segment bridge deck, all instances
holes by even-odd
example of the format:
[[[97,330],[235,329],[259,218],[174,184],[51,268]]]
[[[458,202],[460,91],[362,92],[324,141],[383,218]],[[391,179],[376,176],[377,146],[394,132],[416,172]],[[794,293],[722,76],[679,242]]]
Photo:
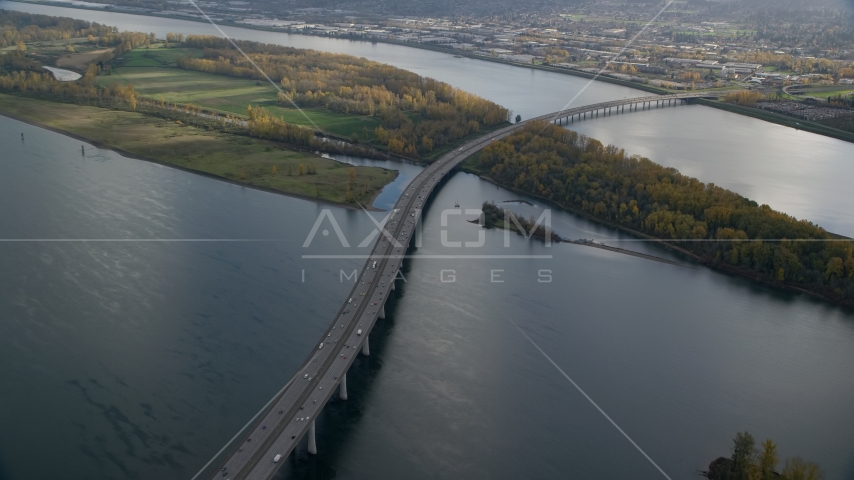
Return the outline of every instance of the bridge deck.
[[[389,293],[404,256],[420,210],[442,178],[469,156],[495,140],[505,137],[532,121],[552,119],[605,108],[649,101],[698,98],[703,94],[680,94],[674,95],[636,98],[579,107],[545,115],[505,127],[480,137],[445,155],[422,171],[410,184],[397,202],[382,235],[378,238],[347,299],[308,357],[280,394],[233,449],[211,478],[232,480],[255,479],[270,479],[309,429],[313,421],[333,394],[367,338]],[[272,460],[278,453],[282,456],[278,464]]]
[[[670,100],[688,100],[700,98],[717,98],[723,94],[716,92],[695,92],[693,93],[687,93],[668,95],[660,95],[641,97],[636,97],[576,107],[552,113],[531,119],[532,120],[545,120],[550,121],[554,119],[562,118],[606,109],[628,105],[656,102],[662,102]]]

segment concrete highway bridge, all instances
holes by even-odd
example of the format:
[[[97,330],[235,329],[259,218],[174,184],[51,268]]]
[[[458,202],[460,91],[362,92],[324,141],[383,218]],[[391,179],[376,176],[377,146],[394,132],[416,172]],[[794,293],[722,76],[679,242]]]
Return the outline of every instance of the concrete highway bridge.
[[[717,92],[693,92],[688,93],[669,95],[660,95],[632,98],[587,105],[564,110],[539,117],[530,120],[549,120],[560,125],[564,125],[589,118],[597,118],[600,114],[625,113],[627,106],[629,112],[669,106],[677,106],[699,98],[715,99],[725,94]]]
[[[350,293],[328,327],[293,377],[236,443],[230,445],[230,451],[207,478],[233,480],[269,480],[307,433],[309,453],[316,454],[315,420],[333,395],[346,400],[347,396],[346,373],[358,354],[369,355],[369,335],[376,321],[385,317],[384,303],[395,288],[395,280],[423,207],[434,190],[446,176],[466,158],[496,140],[503,138],[533,121],[544,120],[562,124],[566,118],[570,121],[628,106],[629,110],[680,103],[696,98],[716,98],[717,94],[690,93],[619,100],[569,109],[510,125],[482,136],[446,154],[423,170],[410,184],[402,194],[376,242]]]

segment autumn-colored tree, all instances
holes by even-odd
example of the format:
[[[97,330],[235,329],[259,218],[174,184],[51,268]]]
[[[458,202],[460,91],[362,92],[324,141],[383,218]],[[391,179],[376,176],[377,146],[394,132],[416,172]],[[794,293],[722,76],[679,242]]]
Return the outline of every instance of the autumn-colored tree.
[[[357,173],[355,168],[351,167],[348,171],[348,188],[352,188],[352,187],[355,182],[356,176]]]
[[[378,143],[387,143],[388,139],[388,135],[385,129],[381,125],[376,127],[374,131],[374,137]]]
[[[759,457],[758,464],[759,480],[774,480],[776,477],[776,466],[779,461],[776,451],[776,446],[771,439],[767,439],[762,443],[763,449]]]
[[[754,107],[758,101],[760,101],[763,97],[762,93],[759,92],[743,90],[744,91],[732,92],[727,94],[723,97],[725,102],[734,103],[741,105]]]
[[[787,460],[781,474],[782,478],[786,480],[821,480],[823,477],[822,473],[817,464],[805,461],[798,457],[795,457]]]

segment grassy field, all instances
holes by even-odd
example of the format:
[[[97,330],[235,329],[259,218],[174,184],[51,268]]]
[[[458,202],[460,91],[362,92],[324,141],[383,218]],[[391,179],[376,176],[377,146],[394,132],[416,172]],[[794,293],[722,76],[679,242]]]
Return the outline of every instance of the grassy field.
[[[56,66],[61,68],[72,69],[84,74],[89,64],[93,62],[101,55],[110,51],[112,49],[96,49],[81,53],[74,53],[64,54],[56,58]]]
[[[23,97],[0,94],[0,111],[80,137],[100,146],[113,149],[125,154],[214,176],[236,183],[293,195],[319,199],[330,202],[345,204],[351,167],[355,169],[354,189],[358,202],[369,203],[382,188],[396,177],[396,172],[376,167],[354,167],[308,153],[291,151],[272,142],[209,131],[135,113],[59,103]],[[316,174],[299,175],[301,164],[306,170],[310,164],[316,169]],[[278,173],[273,173],[274,165]]]
[[[125,53],[121,60],[116,61],[113,74],[98,77],[100,83],[105,86],[111,82],[124,82],[133,84],[134,88],[143,96],[181,104],[191,103],[210,110],[245,116],[247,105],[262,106],[288,122],[306,126],[312,126],[306,115],[325,132],[345,138],[355,133],[360,135],[365,128],[371,133],[380,123],[373,117],[332,113],[324,108],[304,108],[305,116],[296,109],[283,107],[277,102],[277,91],[270,83],[178,69],[174,62],[179,58],[189,55],[199,57],[202,51],[196,49],[176,48],[153,48],[149,49],[138,49]]]

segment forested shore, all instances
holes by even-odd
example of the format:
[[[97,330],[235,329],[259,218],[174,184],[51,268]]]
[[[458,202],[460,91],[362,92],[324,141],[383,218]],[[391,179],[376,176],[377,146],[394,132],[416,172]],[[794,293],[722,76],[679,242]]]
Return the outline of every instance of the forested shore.
[[[267,76],[280,84],[279,102],[285,106],[298,105],[302,107],[322,106],[334,112],[379,117],[381,124],[373,133],[375,140],[392,152],[411,156],[424,155],[486,127],[491,127],[508,122],[510,113],[507,109],[445,83],[388,65],[351,56],[245,41],[236,42],[249,58],[234,49],[227,40],[215,37],[190,35],[184,42],[185,46],[204,49],[202,58],[181,58],[177,63],[179,67],[191,70],[265,81]]]
[[[438,81],[387,65],[352,56],[243,41],[237,42],[249,60],[225,39],[210,36],[166,37],[165,45],[201,50],[201,59],[190,56],[178,59],[177,66],[183,69],[266,82],[268,77],[279,86],[278,102],[284,107],[321,107],[335,114],[368,116],[378,119],[379,126],[360,135],[353,134],[348,142],[329,142],[323,139],[324,132],[291,123],[262,107],[247,108],[245,117],[225,114],[191,104],[168,103],[162,98],[140,96],[131,83],[100,81],[96,78],[111,73],[113,60],[131,50],[151,47],[158,41],[153,34],[118,32],[115,28],[77,20],[13,12],[0,11],[0,33],[5,43],[17,45],[17,50],[0,56],[0,91],[60,101],[135,111],[186,121],[201,126],[283,142],[324,151],[371,157],[382,155],[375,148],[414,159],[427,160],[466,137],[508,122],[510,112],[501,106]],[[77,82],[60,82],[44,71],[40,59],[27,52],[26,41],[66,40],[85,37],[90,47],[112,47],[95,59]]]
[[[730,457],[719,457],[710,463],[708,471],[701,472],[701,475],[711,480],[819,480],[823,479],[823,473],[817,464],[798,457],[793,457],[786,459],[781,470],[777,470],[781,460],[777,450],[777,445],[770,438],[761,443],[761,449],[757,448],[755,438],[749,432],[738,432],[733,440],[732,453]]]
[[[370,204],[386,184],[395,179],[395,172],[374,167],[355,167],[318,156],[318,150],[368,157],[387,157],[384,153],[366,145],[326,139],[309,129],[279,121],[285,128],[269,128],[276,125],[262,109],[247,112],[248,118],[207,110],[192,104],[180,104],[140,95],[130,82],[99,82],[110,77],[111,62],[116,56],[132,54],[134,50],[159,47],[153,34],[118,32],[115,28],[77,20],[0,10],[0,35],[5,43],[17,47],[0,56],[0,94],[4,114],[82,139],[136,158],[153,161],[250,187],[341,205]],[[90,51],[81,67],[82,77],[76,81],[60,82],[42,67],[55,59],[56,44],[74,56],[77,49]]]
[[[808,291],[846,306],[854,307],[854,242],[842,239],[805,220],[799,220],[712,184],[706,184],[613,146],[548,123],[532,123],[521,130],[484,148],[474,165],[475,170],[503,186],[536,195],[594,218],[640,234],[662,240],[692,254],[704,264],[743,274],[758,280]]]

